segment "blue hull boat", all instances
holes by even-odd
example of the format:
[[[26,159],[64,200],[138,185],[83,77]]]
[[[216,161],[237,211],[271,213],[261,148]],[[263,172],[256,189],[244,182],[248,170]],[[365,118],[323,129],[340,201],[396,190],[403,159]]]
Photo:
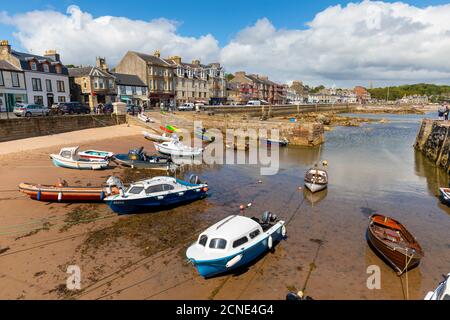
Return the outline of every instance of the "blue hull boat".
[[[113,211],[119,214],[128,214],[148,212],[152,212],[205,198],[208,190],[207,184],[187,182],[170,177],[163,176],[136,182],[132,184],[126,191],[122,189],[119,195],[116,195],[105,198],[105,202]]]
[[[198,242],[190,246],[186,253],[188,259],[197,269],[198,273],[203,277],[207,278],[232,271],[247,265],[261,256],[284,238],[286,234],[285,221],[279,221],[275,223],[264,221],[261,223],[257,219],[240,216],[230,216],[220,221],[209,228],[199,236]]]

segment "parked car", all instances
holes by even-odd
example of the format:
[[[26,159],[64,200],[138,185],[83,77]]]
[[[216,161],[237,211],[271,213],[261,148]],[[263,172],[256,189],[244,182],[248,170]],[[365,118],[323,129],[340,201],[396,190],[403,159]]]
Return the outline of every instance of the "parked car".
[[[108,103],[103,105],[103,109],[102,112],[106,114],[109,114],[114,112],[114,107],[112,103]]]
[[[48,116],[50,112],[49,108],[45,106],[36,104],[17,104],[14,108],[13,113],[18,117],[44,116]]]
[[[131,114],[137,114],[141,112],[141,108],[140,106],[132,105],[127,105],[126,108],[126,113]]]
[[[195,103],[185,103],[181,105],[178,108],[179,111],[190,111],[194,110],[195,105],[193,104]]]
[[[57,109],[57,113],[62,115],[63,114],[88,114],[91,112],[90,107],[79,102],[65,102],[63,103],[54,104],[52,107],[55,106]]]

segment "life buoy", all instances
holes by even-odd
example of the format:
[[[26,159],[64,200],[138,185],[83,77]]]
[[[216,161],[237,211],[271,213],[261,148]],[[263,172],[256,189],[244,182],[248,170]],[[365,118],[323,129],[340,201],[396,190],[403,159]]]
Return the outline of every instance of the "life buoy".
[[[273,243],[273,241],[272,236],[269,236],[268,239],[268,244],[267,244],[269,249],[272,249]]]
[[[282,236],[285,237],[286,235],[286,229],[285,225],[283,225],[281,231]]]
[[[59,203],[62,199],[62,192],[59,192],[58,195],[58,201]]]

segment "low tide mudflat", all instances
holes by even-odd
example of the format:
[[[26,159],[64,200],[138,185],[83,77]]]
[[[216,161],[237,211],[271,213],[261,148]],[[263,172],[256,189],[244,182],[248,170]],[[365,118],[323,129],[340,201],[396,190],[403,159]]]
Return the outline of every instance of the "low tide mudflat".
[[[405,299],[407,286],[409,299],[422,299],[426,292],[435,288],[442,274],[450,271],[450,210],[437,199],[438,186],[448,185],[448,177],[411,148],[422,115],[391,115],[386,123],[373,122],[359,127],[338,127],[327,133],[325,145],[312,149],[287,148],[280,151],[280,170],[276,176],[260,176],[258,167],[242,165],[192,166],[176,174],[182,178],[194,173],[210,184],[210,197],[175,209],[141,215],[117,216],[104,204],[67,204],[36,202],[15,190],[21,181],[52,184],[61,178],[78,185],[103,183],[109,175],[117,175],[126,181],[154,175],[145,171],[134,171],[118,167],[103,171],[77,171],[53,167],[48,154],[60,150],[56,147],[40,149],[13,155],[3,155],[0,159],[0,248],[0,279],[2,285],[0,298],[13,299],[284,299],[287,291],[305,289],[306,293],[316,299]],[[239,204],[253,203],[242,214],[259,217],[264,210],[270,210],[289,222],[287,229],[288,238],[254,264],[236,274],[204,280],[185,259],[185,250],[203,229],[227,215],[239,213]],[[404,275],[401,279],[373,253],[366,243],[365,234],[369,215],[375,212],[388,215],[402,222],[417,238],[426,253],[420,266],[408,273],[408,287]],[[320,159],[328,160],[330,181],[328,190],[313,195],[302,189],[304,171]],[[81,148],[96,148],[120,153],[142,145],[151,153],[154,144],[137,135],[81,143]],[[81,269],[81,292],[73,292],[66,289],[67,265],[78,265]],[[367,268],[370,264],[381,267],[381,290],[370,290],[366,288]]]

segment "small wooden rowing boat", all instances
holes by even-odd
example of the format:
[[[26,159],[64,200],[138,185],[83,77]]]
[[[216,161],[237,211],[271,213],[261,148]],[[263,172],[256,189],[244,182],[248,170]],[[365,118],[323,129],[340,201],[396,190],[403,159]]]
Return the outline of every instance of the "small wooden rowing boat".
[[[409,231],[399,222],[391,218],[378,214],[374,214],[369,219],[369,225],[367,231],[367,239],[372,249],[389,263],[397,272],[399,276],[406,271],[418,266],[422,257],[424,256],[424,252],[419,244]]]
[[[113,152],[94,150],[86,150],[78,153],[78,154],[81,158],[97,160],[107,160],[113,157],[114,155],[114,153]]]
[[[46,185],[27,183],[19,183],[19,191],[28,195],[34,200],[50,202],[101,202],[108,196],[118,194],[120,190],[116,187],[104,187],[100,186],[96,187],[86,186],[68,186],[67,182],[63,180],[54,185]]]
[[[317,192],[322,190],[326,188],[328,184],[328,176],[326,171],[322,169],[315,168],[311,168],[306,172],[304,180],[305,186],[307,188],[312,192]]]

